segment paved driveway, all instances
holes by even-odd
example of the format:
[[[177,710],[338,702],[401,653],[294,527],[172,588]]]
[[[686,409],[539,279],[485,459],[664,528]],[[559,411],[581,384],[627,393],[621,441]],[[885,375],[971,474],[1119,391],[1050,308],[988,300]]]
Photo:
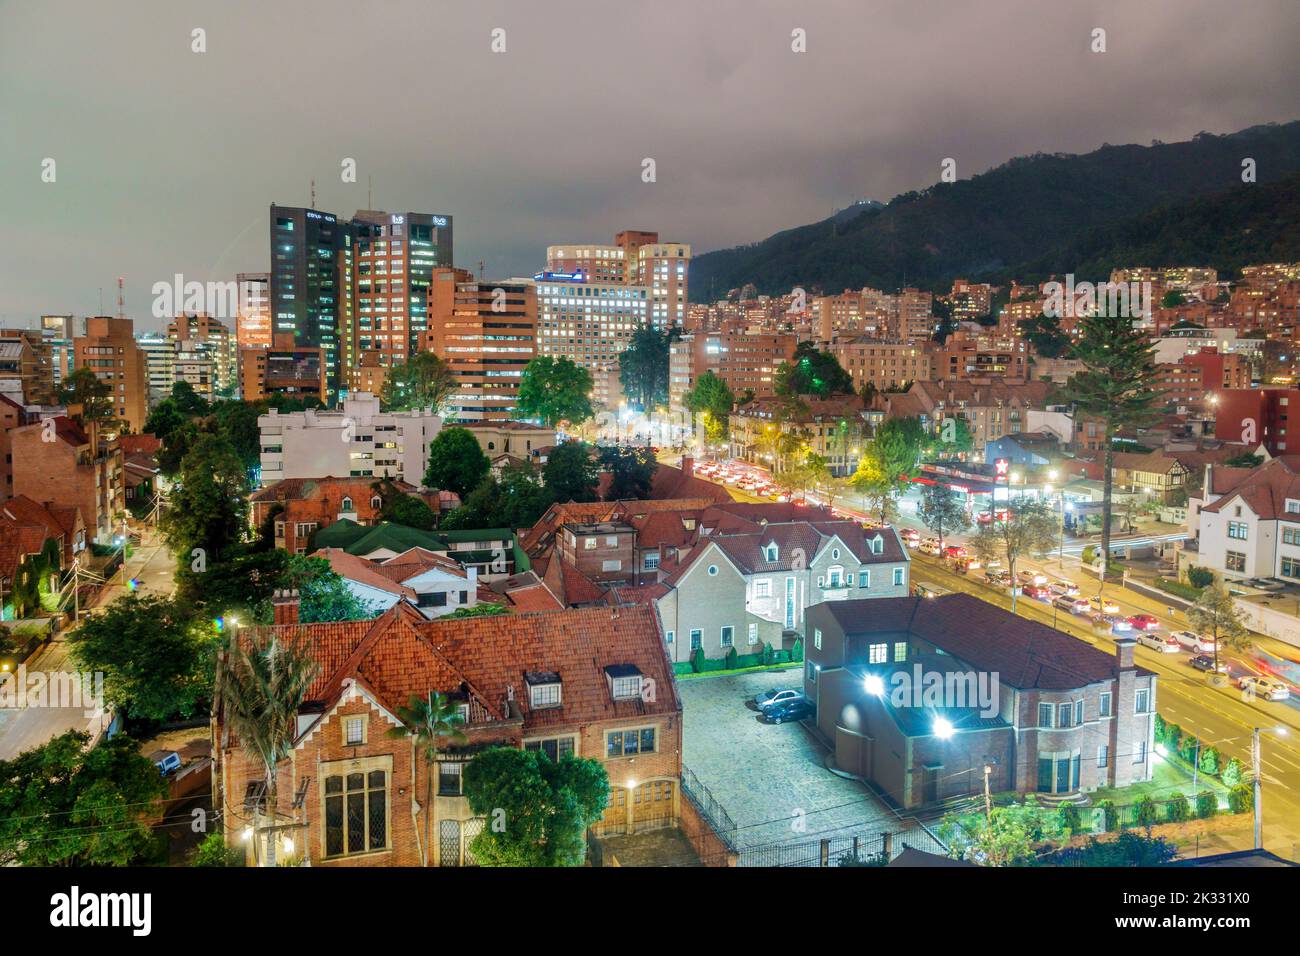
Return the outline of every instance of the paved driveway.
[[[678,682],[684,710],[684,762],[727,810],[738,829],[733,835],[741,847],[901,829],[899,821],[858,782],[835,775],[825,768],[825,749],[799,723],[767,725],[745,703],[761,691],[773,687],[801,687],[800,669],[691,679]]]

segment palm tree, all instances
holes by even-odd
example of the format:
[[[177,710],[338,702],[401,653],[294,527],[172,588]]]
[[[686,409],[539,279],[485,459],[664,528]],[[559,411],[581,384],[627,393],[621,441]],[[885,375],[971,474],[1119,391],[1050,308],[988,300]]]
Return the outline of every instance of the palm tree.
[[[264,771],[266,804],[269,818],[266,865],[274,867],[276,854],[277,764],[290,753],[297,734],[298,712],[319,668],[302,644],[271,636],[242,641],[232,633],[230,644],[219,653],[214,704],[224,713],[226,722],[243,746],[255,754]]]
[[[464,722],[457,705],[441,692],[431,691],[424,700],[412,695],[408,707],[398,708],[398,715],[404,726],[390,729],[387,735],[399,738],[412,737],[415,745],[423,754],[426,774],[426,789],[424,805],[424,840],[420,849],[422,865],[428,867],[433,809],[433,775],[441,742],[463,743],[468,738],[458,729]]]

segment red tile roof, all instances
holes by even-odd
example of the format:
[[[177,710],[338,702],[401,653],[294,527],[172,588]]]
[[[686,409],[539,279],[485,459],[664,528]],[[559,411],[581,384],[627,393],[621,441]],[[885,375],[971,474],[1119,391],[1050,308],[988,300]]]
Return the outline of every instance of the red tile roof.
[[[1286,499],[1290,498],[1300,500],[1300,456],[1286,456],[1273,459],[1256,468],[1213,469],[1212,480],[1216,490],[1221,488],[1223,496],[1201,508],[1202,512],[1219,513],[1224,506],[1238,499],[1243,500],[1260,519],[1275,520],[1286,513]],[[1226,473],[1221,478],[1219,474],[1221,470]]]

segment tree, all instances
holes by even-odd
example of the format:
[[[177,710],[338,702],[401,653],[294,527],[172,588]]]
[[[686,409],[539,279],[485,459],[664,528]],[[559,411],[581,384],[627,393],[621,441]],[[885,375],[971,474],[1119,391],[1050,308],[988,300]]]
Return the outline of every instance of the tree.
[[[380,490],[382,501],[381,516],[386,521],[422,530],[433,530],[437,523],[437,513],[421,498],[398,491],[388,482],[387,492]]]
[[[431,444],[424,482],[428,488],[453,491],[463,499],[487,476],[490,470],[490,462],[472,432],[462,427],[449,427],[440,431]]]
[[[588,502],[596,500],[596,491],[600,470],[587,444],[577,441],[571,441],[561,444],[552,450],[543,469],[543,482],[555,502]]]
[[[189,575],[181,579],[181,595],[210,616],[228,618],[242,613],[249,620],[261,613],[269,620],[271,598],[274,590],[287,587],[287,573],[291,556],[281,548],[257,548],[234,554],[208,567],[204,574]]]
[[[659,331],[651,326],[643,324],[633,331],[626,349],[619,355],[620,382],[623,392],[629,402],[644,410],[665,404],[668,399],[669,346],[672,340],[671,333]]]
[[[299,594],[299,620],[303,623],[313,623],[369,619],[376,615],[378,608],[354,594],[340,575],[334,571],[326,559],[304,555],[292,555],[276,586],[280,589],[298,590]],[[261,623],[270,623],[273,619],[273,607],[268,599],[260,606],[257,617]]]
[[[219,560],[240,541],[246,525],[248,478],[244,465],[226,439],[216,434],[202,434],[183,459],[177,484],[172,490],[169,507],[160,520],[162,533],[172,551],[180,558],[178,574],[194,573]]]
[[[82,670],[103,673],[106,699],[135,718],[156,721],[192,717],[211,691],[210,665],[212,647],[194,613],[185,603],[175,599],[129,592],[108,605],[102,613],[89,618],[67,636],[71,654]]]
[[[821,398],[827,398],[837,394],[850,395],[855,394],[852,378],[840,365],[835,356],[828,352],[819,351],[811,342],[804,341],[799,343],[791,361],[778,366],[773,381],[774,391],[780,397],[811,395]]]
[[[926,527],[938,536],[941,552],[943,547],[946,534],[959,533],[969,527],[970,522],[966,509],[966,503],[962,495],[945,485],[936,484],[927,486],[923,489],[921,502],[918,508],[918,516]]]
[[[167,398],[159,402],[150,413],[144,425],[144,432],[157,438],[165,444],[169,441],[172,435],[190,422],[191,417],[182,411],[179,406],[173,399]]]
[[[857,470],[850,480],[851,486],[862,495],[879,514],[880,524],[887,524],[895,508],[895,501],[919,472],[919,459],[926,435],[918,419],[910,418],[890,419],[881,424],[874,437],[865,447],[859,459]]]
[[[603,448],[599,456],[600,467],[611,474],[611,481],[605,496],[606,500],[636,500],[649,498],[653,476],[659,464],[650,448],[634,448],[620,445]]]
[[[499,477],[490,475],[482,481],[466,499],[462,506],[449,513],[444,519],[442,527],[448,530],[500,527],[519,528],[531,527],[555,499],[551,491],[539,482],[537,471],[530,463],[511,463],[502,468]]]
[[[211,414],[219,433],[225,437],[250,472],[259,466],[261,451],[259,416],[266,413],[267,407],[264,402],[248,402],[240,400],[228,400],[211,405]]]
[[[1201,635],[1211,637],[1214,642],[1214,659],[1215,669],[1212,673],[1218,673],[1220,643],[1235,651],[1247,651],[1253,643],[1252,635],[1236,606],[1233,597],[1223,588],[1211,586],[1205,588],[1197,601],[1187,612],[1188,621],[1192,628]]]
[[[991,522],[981,527],[972,542],[972,548],[981,561],[986,564],[991,560],[1005,558],[1012,583],[1012,613],[1015,614],[1017,591],[1015,584],[1016,564],[1022,556],[1040,554],[1050,550],[1056,539],[1058,528],[1058,519],[1046,502],[1018,496],[1007,503],[1005,520]]]
[[[1017,323],[1020,330],[1033,347],[1035,354],[1046,359],[1060,358],[1068,353],[1071,344],[1069,336],[1060,330],[1059,319],[1041,314],[1035,318],[1023,320]]]
[[[1078,412],[1101,422],[1104,446],[1101,579],[1103,583],[1110,558],[1114,439],[1121,428],[1142,426],[1154,420],[1154,409],[1158,395],[1152,386],[1155,380],[1152,343],[1130,318],[1105,314],[1108,310],[1103,308],[1095,315],[1082,319],[1079,325],[1079,337],[1072,356],[1082,362],[1085,369],[1071,377],[1063,391],[1064,400],[1074,403]]]
[[[399,707],[397,715],[403,725],[388,730],[388,736],[400,738],[411,737],[416,750],[422,755],[425,767],[424,838],[420,848],[422,865],[428,867],[430,858],[432,818],[434,814],[433,781],[439,748],[443,742],[463,743],[468,739],[459,728],[465,723],[458,706],[441,692],[431,692],[424,698],[412,695],[408,707]]]
[[[387,411],[420,410],[429,409],[435,414],[441,414],[457,385],[456,378],[440,357],[430,351],[417,351],[404,362],[393,366],[388,370],[381,395],[381,404]]]
[[[463,776],[464,792],[473,813],[486,817],[486,825],[473,841],[472,850],[479,863],[491,866],[577,866],[583,862],[586,829],[601,818],[609,799],[609,782],[603,765],[596,760],[567,756],[556,762],[540,750],[529,751],[510,748],[492,748],[481,753],[466,765]]]
[[[265,797],[257,809],[267,815],[266,865],[274,866],[278,839],[275,828],[278,794],[277,765],[290,754],[298,733],[299,710],[319,668],[302,643],[254,632],[251,637],[230,640],[217,659],[216,705],[237,738],[260,764],[264,773]]]
[[[152,835],[147,821],[154,815],[168,787],[155,766],[139,753],[139,742],[122,733],[88,748],[89,734],[72,730],[0,764],[0,866],[124,866],[136,863],[152,848]]]
[[[970,452],[974,446],[974,437],[968,422],[964,417],[958,415],[946,417],[941,421],[931,448],[934,454],[941,458],[954,458],[961,454]]]
[[[67,406],[80,406],[80,412],[72,416],[84,423],[94,422],[102,427],[111,427],[117,420],[113,398],[112,384],[102,380],[89,367],[79,367],[65,378],[57,394],[58,403]]]
[[[1030,817],[1021,807],[994,807],[987,816],[980,816],[971,821],[969,833],[971,844],[967,851],[967,857],[986,866],[1009,866],[1027,863],[1032,857],[1034,848],[1040,837],[1040,833]]]
[[[593,416],[594,412],[590,401],[594,386],[590,372],[566,357],[555,359],[549,356],[540,356],[531,360],[525,368],[521,377],[517,408],[522,417],[540,419],[553,428],[562,421],[579,424]]]
[[[706,443],[711,445],[725,443],[729,433],[729,416],[736,400],[726,381],[711,371],[706,371],[696,382],[695,387],[686,393],[685,404],[693,415],[701,418],[704,425]]]

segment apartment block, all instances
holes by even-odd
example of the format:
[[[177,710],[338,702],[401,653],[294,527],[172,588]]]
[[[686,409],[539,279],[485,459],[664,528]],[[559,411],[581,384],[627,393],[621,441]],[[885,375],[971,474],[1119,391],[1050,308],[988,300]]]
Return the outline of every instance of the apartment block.
[[[148,413],[148,391],[146,358],[134,339],[132,319],[96,316],[86,319],[86,335],[74,340],[75,368],[88,368],[103,382],[109,385],[115,414],[129,426],[130,432],[142,432]]]
[[[438,269],[433,271],[428,294],[428,329],[422,345],[444,360],[458,385],[449,399],[448,420],[462,423],[507,420],[515,417],[519,388],[524,368],[537,355],[538,305],[536,284],[527,281],[481,282],[463,269]]]
[[[859,391],[868,384],[879,390],[894,390],[912,382],[933,380],[936,358],[933,347],[910,341],[880,339],[863,336],[836,339],[829,349],[853,380],[855,389]]]
[[[9,431],[13,496],[24,495],[37,502],[48,502],[61,507],[79,509],[87,531],[96,543],[109,544],[122,529],[122,518],[125,508],[123,457],[117,442],[104,439],[93,424],[84,427],[72,418],[61,415],[45,421],[33,421]]]
[[[790,333],[774,333],[752,330],[699,331],[684,335],[670,346],[670,406],[682,409],[685,394],[701,376],[711,372],[722,379],[738,399],[747,393],[760,399],[774,395],[774,377],[778,366],[793,359],[797,343],[796,336]]]
[[[237,291],[237,311],[235,334],[237,348],[270,348],[273,328],[271,317],[270,288],[270,273],[240,273],[236,275]]]

